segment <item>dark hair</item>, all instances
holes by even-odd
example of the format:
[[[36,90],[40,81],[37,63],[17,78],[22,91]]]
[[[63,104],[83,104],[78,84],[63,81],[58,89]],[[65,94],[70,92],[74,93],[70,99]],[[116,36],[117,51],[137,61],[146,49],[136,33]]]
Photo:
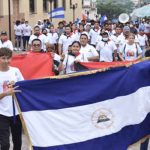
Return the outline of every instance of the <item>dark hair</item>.
[[[34,28],[35,30],[35,28],[39,28],[40,30],[40,27],[36,25]]]
[[[41,45],[42,43],[40,39],[33,39],[32,44],[32,46],[34,41],[39,41]]]
[[[45,31],[47,32],[47,29],[45,28],[43,28],[42,30],[42,34],[44,30]]]
[[[73,46],[76,42],[78,44],[81,49],[81,45],[79,41],[74,41],[71,46]]]
[[[147,50],[145,53],[145,57],[150,57],[150,50]]]
[[[17,26],[20,25],[21,21],[20,23],[20,20],[16,20],[16,23],[15,23]]]
[[[88,40],[88,35],[84,33],[80,35],[80,39],[81,37],[82,36],[86,36]]]
[[[65,28],[69,27],[71,29],[70,23],[69,25],[68,23],[65,27]]]
[[[3,56],[8,56],[10,59],[12,56],[12,50],[11,50],[8,48],[0,48],[0,57]]]
[[[105,32],[101,34],[103,35],[101,36],[106,35],[108,36],[108,34],[109,33]]]

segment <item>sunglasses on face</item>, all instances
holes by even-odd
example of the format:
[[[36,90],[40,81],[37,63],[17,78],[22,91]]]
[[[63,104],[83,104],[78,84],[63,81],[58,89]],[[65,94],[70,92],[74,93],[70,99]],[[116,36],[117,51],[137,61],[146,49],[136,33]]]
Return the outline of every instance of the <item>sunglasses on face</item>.
[[[34,47],[40,47],[42,45],[40,44],[33,44]]]

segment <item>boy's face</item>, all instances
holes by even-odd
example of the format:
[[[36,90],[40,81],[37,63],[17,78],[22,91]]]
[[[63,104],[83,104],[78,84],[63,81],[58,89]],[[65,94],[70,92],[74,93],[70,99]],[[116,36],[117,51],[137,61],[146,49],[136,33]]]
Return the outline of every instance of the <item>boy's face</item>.
[[[0,56],[0,65],[3,67],[8,67],[9,63],[10,65],[11,58],[12,57],[4,56]]]

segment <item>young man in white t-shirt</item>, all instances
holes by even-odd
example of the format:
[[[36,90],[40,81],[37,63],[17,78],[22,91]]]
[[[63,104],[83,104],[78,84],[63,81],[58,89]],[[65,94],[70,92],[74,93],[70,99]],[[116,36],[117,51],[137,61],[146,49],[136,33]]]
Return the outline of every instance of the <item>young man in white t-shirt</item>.
[[[100,23],[96,21],[94,24],[94,28],[90,30],[89,34],[91,41],[90,39],[91,42],[91,46],[92,44],[95,48],[96,46],[97,39],[100,34],[101,30],[99,24]]]
[[[9,40],[8,39],[7,32],[6,31],[2,31],[1,33],[0,40],[0,48],[4,47],[8,48],[13,51],[13,45],[11,41]]]
[[[72,33],[71,28],[68,24],[65,28],[65,33],[60,36],[58,43],[58,51],[59,55],[66,54],[68,53],[68,49],[69,45],[71,45],[76,39],[76,38],[75,34]]]
[[[32,33],[32,28],[28,23],[28,21],[25,21],[25,24],[22,25],[23,39],[23,49],[24,47],[23,51],[24,49],[25,51],[28,46],[29,39]]]
[[[13,144],[14,150],[21,150],[22,138],[22,127],[20,119],[18,113],[19,115],[16,105],[15,101],[13,100],[13,96],[15,92],[19,92],[19,90],[17,90],[17,87],[13,87],[13,84],[18,81],[23,80],[23,77],[21,73],[18,68],[12,67],[9,66],[10,61],[12,56],[12,52],[10,49],[6,48],[1,48],[0,51],[0,149],[3,150],[9,150],[10,145],[9,142],[10,130],[12,134]]]
[[[139,28],[139,33],[137,34],[137,38],[139,42],[139,44],[142,50],[142,57],[144,57],[145,56],[146,46],[150,47],[149,46],[148,37],[147,36],[144,32],[144,29],[143,28]]]
[[[80,40],[81,46],[80,53],[83,53],[84,61],[84,62],[89,61],[98,61],[99,57],[98,53],[95,48],[91,45],[88,44],[88,35],[84,33],[82,35],[81,33]]]
[[[109,39],[109,36],[107,32],[104,32],[102,35],[102,41],[99,42],[96,48],[96,49],[99,53],[100,57],[99,61],[104,62],[112,62],[113,60],[113,55],[117,62],[117,48],[115,44],[112,40]]]
[[[40,39],[42,43],[42,50],[46,52],[46,46],[48,45],[48,41],[46,36],[43,34],[41,34],[41,31],[39,26],[35,26],[34,29],[34,34],[31,35],[29,41],[29,50],[31,50],[32,41],[35,39]]]

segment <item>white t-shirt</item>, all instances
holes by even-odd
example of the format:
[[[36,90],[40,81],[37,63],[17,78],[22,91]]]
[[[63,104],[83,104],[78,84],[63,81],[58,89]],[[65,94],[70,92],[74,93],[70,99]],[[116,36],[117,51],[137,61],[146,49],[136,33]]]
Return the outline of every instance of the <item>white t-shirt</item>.
[[[100,34],[101,30],[100,32],[100,28],[99,30],[94,29],[96,30],[92,29],[91,29],[89,34],[91,39],[91,43],[92,45],[96,45],[97,38]]]
[[[150,33],[150,22],[149,24],[147,23],[144,24],[145,28],[144,32],[146,33]]]
[[[117,48],[114,42],[112,41],[108,41],[107,43],[102,41],[100,42],[99,42],[96,48],[97,51],[99,51],[100,57],[100,61],[108,62],[112,62],[113,60],[113,56],[114,50],[117,50]]]
[[[48,33],[47,36],[49,45],[50,44],[54,44],[58,43],[58,34],[56,33]]]
[[[72,35],[68,37],[65,35],[61,35],[59,39],[59,42],[57,43],[62,44],[62,50],[64,54],[65,52],[65,55],[68,51],[69,44],[70,46],[76,39],[75,35],[73,33]]]
[[[147,35],[145,33],[142,37],[139,33],[137,36],[139,43],[140,46],[145,46],[146,45],[146,41],[148,41]]]
[[[23,35],[26,36],[30,36],[32,31],[32,27],[29,25],[23,24],[22,27]]]
[[[48,42],[47,37],[43,34],[42,34],[38,36],[37,36],[33,34],[30,36],[29,43],[31,45],[32,45],[32,41],[35,39],[40,39],[42,43],[42,47],[41,47],[45,52],[46,50],[46,45]]]
[[[74,65],[74,62],[77,61],[83,62],[87,62],[87,58],[84,58],[82,53],[79,53],[81,54],[76,57],[71,55],[66,54],[65,57],[64,62],[63,60],[64,69],[66,74],[76,72]]]
[[[15,35],[20,36],[22,36],[22,25],[17,25],[19,26],[15,25],[14,26]]]
[[[5,48],[3,47],[8,48],[13,51],[13,45],[11,41],[9,40],[6,41],[2,43],[1,39],[0,42],[0,48]]]
[[[115,42],[119,43],[119,47],[120,47],[126,43],[128,42],[128,38],[127,40],[122,32],[117,38],[117,41]],[[135,42],[138,43],[139,43],[137,36],[135,36]]]
[[[139,45],[134,43],[135,44],[130,45],[127,43],[123,45],[120,49],[120,53],[122,53],[125,59],[126,60],[130,61],[135,59],[139,56],[138,55],[142,53],[142,51]]]
[[[85,58],[84,59],[84,63],[87,59],[88,62],[88,59],[86,58],[91,57],[99,56],[99,55],[95,48],[92,46],[88,44],[84,47],[82,46],[81,45],[80,53],[83,53],[83,55]]]
[[[4,92],[7,88],[8,81],[9,82],[13,81],[15,82],[19,81],[24,80],[22,75],[18,68],[13,67],[9,67],[9,70],[5,72],[0,71],[0,93]],[[13,116],[13,109],[12,96],[8,96],[4,97],[4,98],[0,100],[0,114],[6,116],[11,117],[9,116]],[[17,116],[18,112],[16,105],[15,108],[16,114]]]

